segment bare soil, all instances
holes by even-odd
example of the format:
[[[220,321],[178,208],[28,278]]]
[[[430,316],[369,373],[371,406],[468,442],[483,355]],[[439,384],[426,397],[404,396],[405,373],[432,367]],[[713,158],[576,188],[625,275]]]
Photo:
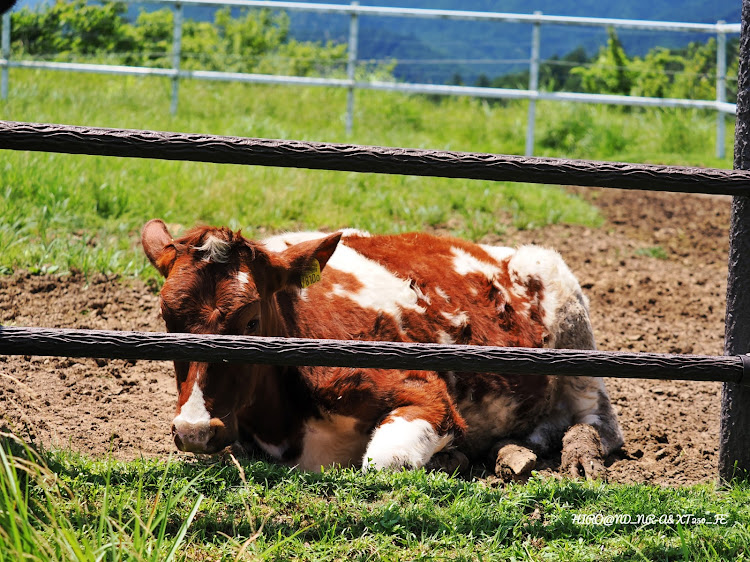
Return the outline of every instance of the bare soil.
[[[533,242],[558,249],[575,272],[589,297],[599,348],[605,350],[708,354],[722,354],[730,197],[583,189],[578,191],[600,208],[607,221],[602,229],[557,225],[533,231],[511,231],[484,241],[509,245]],[[120,459],[175,454],[170,432],[175,396],[171,364],[161,362],[10,356],[0,356],[0,427],[4,426],[43,446],[66,447],[92,455],[110,454]],[[716,479],[721,384],[717,383],[608,379],[607,385],[627,440],[622,451],[608,459],[609,478],[614,481],[684,485]],[[0,323],[8,325],[98,329],[162,331],[156,292],[138,280],[101,276],[34,276],[21,272],[0,279]]]

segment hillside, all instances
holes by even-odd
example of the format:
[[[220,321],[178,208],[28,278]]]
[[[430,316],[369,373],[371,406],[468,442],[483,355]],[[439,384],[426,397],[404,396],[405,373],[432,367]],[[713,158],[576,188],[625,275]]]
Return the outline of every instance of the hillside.
[[[405,18],[370,17],[361,19],[359,53],[361,59],[406,59],[396,67],[396,77],[412,81],[446,82],[459,73],[470,84],[481,74],[494,77],[526,68],[531,46],[531,26],[519,24],[501,24]],[[487,0],[369,0],[361,4],[373,5],[515,13],[532,13],[537,10],[553,15],[581,16],[710,23],[718,21],[739,22],[741,3],[735,0],[719,0],[710,3],[699,0],[676,1],[668,0],[617,2],[553,0],[506,0],[502,2]],[[542,28],[542,57],[561,56],[582,45],[590,56],[606,43],[606,31],[601,28],[546,26]],[[348,31],[348,18],[297,12],[292,14],[292,34],[306,40],[326,38],[345,42]],[[679,47],[693,41],[705,41],[710,37],[700,34],[668,33],[620,30],[619,34],[628,55],[642,55],[654,46]],[[342,0],[310,0],[314,3],[348,4]]]

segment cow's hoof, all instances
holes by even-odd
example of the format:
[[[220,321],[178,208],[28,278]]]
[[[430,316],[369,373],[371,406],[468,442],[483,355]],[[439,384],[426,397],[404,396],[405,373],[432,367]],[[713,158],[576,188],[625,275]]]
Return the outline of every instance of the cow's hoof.
[[[568,475],[572,478],[578,478],[582,476],[589,480],[598,479],[606,480],[607,473],[603,461],[604,457],[600,437],[597,431],[593,426],[585,424],[579,424],[570,428],[563,438],[563,445],[561,459],[561,472]]]
[[[434,454],[424,467],[429,471],[441,471],[450,474],[459,474],[466,473],[470,466],[468,457],[463,453],[457,450],[452,450],[448,451],[442,451]]]
[[[495,470],[496,475],[505,481],[520,480],[528,478],[536,465],[537,457],[535,453],[527,447],[518,444],[513,442],[500,443],[496,459]]]

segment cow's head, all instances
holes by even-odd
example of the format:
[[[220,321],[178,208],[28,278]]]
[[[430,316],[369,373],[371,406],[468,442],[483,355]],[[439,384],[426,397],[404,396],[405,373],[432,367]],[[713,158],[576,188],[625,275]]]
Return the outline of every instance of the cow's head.
[[[162,220],[151,220],[143,227],[142,245],[149,260],[166,279],[161,292],[161,311],[168,331],[198,334],[259,335],[267,336],[282,335],[274,295],[279,290],[302,287],[315,270],[322,270],[338,245],[340,233],[296,244],[281,252],[271,252],[260,243],[247,240],[239,233],[226,228],[199,227],[174,240]],[[178,397],[176,413],[172,427],[175,443],[180,450],[201,453],[215,453],[238,439],[237,412],[251,405],[254,380],[259,366],[219,363],[175,362]]]

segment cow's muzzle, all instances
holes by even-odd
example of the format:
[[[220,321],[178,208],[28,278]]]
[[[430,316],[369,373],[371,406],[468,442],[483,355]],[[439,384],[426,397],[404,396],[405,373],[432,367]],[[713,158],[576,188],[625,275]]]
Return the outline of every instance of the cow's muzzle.
[[[209,421],[204,421],[196,423],[187,423],[177,417],[172,424],[172,433],[176,447],[182,451],[203,454],[215,454],[236,440],[236,431],[232,431],[220,418],[213,418]]]

